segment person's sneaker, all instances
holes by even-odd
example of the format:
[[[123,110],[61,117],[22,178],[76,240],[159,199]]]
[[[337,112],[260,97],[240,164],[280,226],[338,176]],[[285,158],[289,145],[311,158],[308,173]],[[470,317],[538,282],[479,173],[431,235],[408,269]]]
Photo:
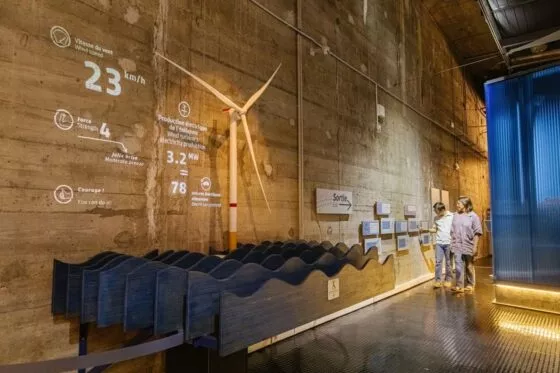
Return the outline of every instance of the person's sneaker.
[[[440,288],[442,287],[442,283],[439,281],[435,281],[433,285],[434,290],[435,289]]]
[[[450,281],[445,281],[443,284],[444,287],[446,288],[450,288],[452,285]]]
[[[472,292],[474,291],[474,287],[470,285],[466,286],[464,290],[467,292]]]
[[[450,290],[453,292],[458,293],[464,293],[465,290],[462,288],[458,287],[454,287]]]

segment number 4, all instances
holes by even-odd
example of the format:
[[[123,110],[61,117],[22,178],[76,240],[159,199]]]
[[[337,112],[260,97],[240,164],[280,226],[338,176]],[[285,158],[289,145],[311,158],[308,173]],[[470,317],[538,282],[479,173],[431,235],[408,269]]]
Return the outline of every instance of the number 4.
[[[109,128],[106,123],[103,123],[100,129],[100,135],[105,137],[105,138],[109,139],[111,135]]]

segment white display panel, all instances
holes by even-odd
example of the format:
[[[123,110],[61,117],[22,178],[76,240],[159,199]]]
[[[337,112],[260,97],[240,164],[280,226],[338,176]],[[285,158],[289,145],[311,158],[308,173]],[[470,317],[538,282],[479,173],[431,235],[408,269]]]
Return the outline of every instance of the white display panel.
[[[428,231],[429,229],[429,222],[427,221],[421,221],[420,224],[420,229],[423,231]]]
[[[375,221],[363,221],[362,224],[362,234],[363,236],[367,236],[378,235],[379,233],[379,221],[373,220]]]
[[[391,218],[383,218],[382,220],[381,218],[380,225],[381,225],[380,230],[381,234],[392,234],[394,231],[394,220]]]
[[[376,205],[376,211],[378,215],[390,215],[391,211],[391,205],[388,203],[381,202],[377,202]]]
[[[417,206],[415,205],[405,205],[404,208],[404,212],[405,216],[416,216],[417,212]]]

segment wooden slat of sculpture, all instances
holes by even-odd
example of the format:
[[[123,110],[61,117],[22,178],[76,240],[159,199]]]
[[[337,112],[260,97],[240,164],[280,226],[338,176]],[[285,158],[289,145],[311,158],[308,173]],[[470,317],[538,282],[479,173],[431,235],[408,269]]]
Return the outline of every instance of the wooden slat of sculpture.
[[[329,253],[325,253],[319,260],[312,264],[307,264],[299,258],[291,258],[281,267],[274,271],[252,264],[246,264],[229,278],[219,281],[211,277],[195,273],[188,273],[187,278],[187,291],[185,299],[185,338],[189,340],[214,333],[215,318],[220,311],[219,306],[219,296],[221,292],[228,291],[242,296],[251,294],[272,278],[280,279],[292,284],[297,284],[303,281],[313,270],[318,269],[329,275],[337,273],[347,262],[346,258],[338,259]]]
[[[128,331],[150,327],[153,323],[154,313],[154,306],[156,279],[157,272],[161,270],[169,267],[169,265],[162,262],[150,262],[141,266],[127,275],[125,286],[124,313],[124,330]]]
[[[100,268],[114,259],[124,255],[113,253],[100,258],[97,262],[85,267],[69,267],[66,286],[66,296],[65,313],[66,317],[70,317],[77,316],[80,311],[80,307],[82,296],[82,278],[84,270],[94,270]]]
[[[82,281],[82,298],[80,306],[80,322],[83,323],[96,321],[97,317],[99,292],[99,286],[100,274],[106,271],[108,271],[123,264],[128,261],[135,263],[146,262],[149,258],[138,258],[126,256],[122,257],[116,257],[102,267],[95,270],[88,270],[84,271]],[[173,251],[166,251],[152,259],[156,261],[161,261],[173,253]]]
[[[206,257],[204,254],[196,252],[189,254],[171,265],[172,267],[158,271],[156,275],[154,310],[154,320],[152,321],[154,325],[154,333],[160,335],[166,333],[158,330],[158,327],[163,328],[162,322],[157,320],[167,317],[169,313],[180,312],[176,310],[171,309],[171,303],[177,299],[181,302],[185,293],[184,285],[186,281],[186,274],[185,270],[193,266]],[[164,328],[166,330],[169,328]]]
[[[302,259],[305,263],[310,264],[318,260],[322,254],[317,252],[313,252],[312,250],[306,250],[300,255],[300,259]]]
[[[292,248],[291,246],[288,246],[285,248],[281,246],[269,246],[264,252],[265,255],[268,256],[276,254],[280,254],[281,255],[284,251],[285,250]]]
[[[186,256],[189,252],[185,250],[179,250],[181,251],[176,251],[174,252],[170,255],[164,258],[161,262],[166,264],[170,264],[179,260]]]
[[[271,255],[264,260],[261,264],[264,268],[271,270],[275,270],[281,267],[286,262],[284,258],[280,255],[276,254],[275,255]]]
[[[124,327],[125,331],[151,327],[154,319],[156,275],[158,271],[167,268],[172,264],[185,258],[190,253],[187,251],[178,251],[165,258],[160,262],[152,262],[146,263],[127,275],[125,285],[124,312]]]
[[[154,322],[154,334],[159,335],[182,329],[183,325],[183,314],[184,300],[186,289],[187,273],[191,271],[195,271],[207,273],[218,266],[223,261],[219,258],[214,256],[206,256],[188,268],[171,267],[157,272],[155,301]]]
[[[126,276],[131,272],[145,264],[147,260],[143,258],[132,258],[109,270],[103,271],[99,274],[99,283],[96,316],[83,321],[92,322],[97,322],[97,327],[105,327],[123,322],[124,314],[124,305]]]
[[[195,253],[190,253],[173,263],[172,262],[172,266],[180,268],[188,268],[194,265],[204,258],[207,257],[203,254],[198,252],[193,252]]]
[[[382,265],[371,259],[361,271],[350,265],[346,265],[337,275],[330,278],[320,271],[313,271],[302,284],[294,286],[276,279],[270,280],[260,289],[252,295],[244,298],[228,292],[221,293],[219,343],[220,355],[225,356],[244,349],[253,344],[336,312],[394,288],[395,282],[393,267],[394,260],[392,256]],[[329,279],[339,279],[339,297],[330,301],[327,295]]]
[[[267,252],[256,251],[252,251],[246,256],[242,259],[242,263],[254,263],[258,264],[265,260],[265,259],[268,255],[267,256]]]
[[[101,271],[109,270],[129,260],[136,262],[141,259],[128,256],[120,256],[115,258],[100,268],[92,270],[84,270],[82,278],[82,286],[80,308],[80,322],[85,323],[95,321],[97,317],[97,308],[99,288],[99,276]]]
[[[232,259],[227,259],[229,260],[225,260],[217,266],[208,274],[217,279],[222,279],[230,277],[236,271],[244,265],[240,261]]]
[[[240,261],[254,248],[250,247],[244,247],[236,250],[228,254],[224,259],[226,260],[231,259]]]
[[[81,268],[90,266],[96,263],[103,258],[109,255],[116,254],[110,251],[106,251],[98,254],[86,261],[81,263],[71,264],[73,263],[67,263],[54,259],[53,263],[52,286],[51,311],[54,314],[65,314],[66,310],[67,288],[68,276],[70,268],[74,267]]]

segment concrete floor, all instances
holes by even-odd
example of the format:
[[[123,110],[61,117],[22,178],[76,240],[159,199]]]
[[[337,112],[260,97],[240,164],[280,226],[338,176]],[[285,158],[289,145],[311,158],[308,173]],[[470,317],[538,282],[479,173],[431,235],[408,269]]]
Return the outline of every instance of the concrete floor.
[[[434,290],[428,283],[304,333],[251,355],[249,361],[250,373],[311,372],[317,373],[364,372],[519,372],[560,373],[560,316],[500,306],[492,304],[491,269],[489,260],[477,263],[477,288],[474,294],[455,295],[445,290]]]

